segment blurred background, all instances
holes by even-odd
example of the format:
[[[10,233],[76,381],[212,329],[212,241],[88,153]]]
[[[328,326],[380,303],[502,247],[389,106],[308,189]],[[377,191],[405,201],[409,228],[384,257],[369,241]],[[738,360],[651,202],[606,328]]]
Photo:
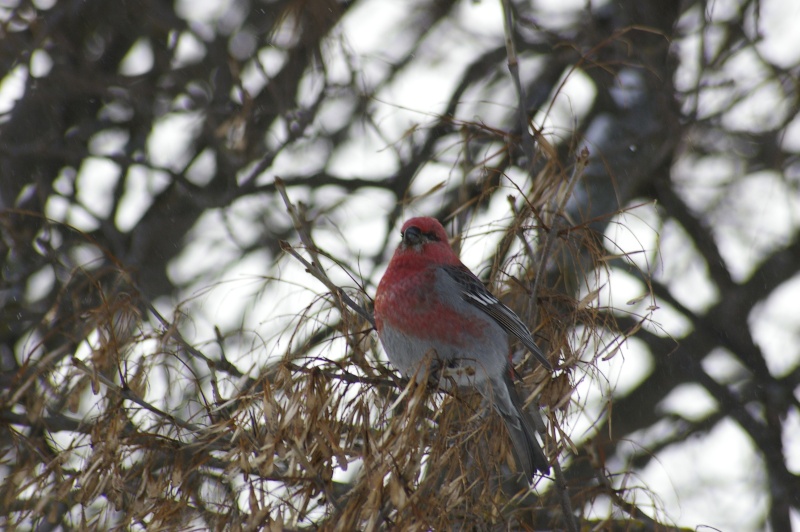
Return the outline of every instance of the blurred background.
[[[117,527],[129,529],[475,528],[800,530],[800,46],[800,4],[792,0],[643,1],[635,0],[350,0],[0,0],[0,479],[0,527],[44,530]],[[442,219],[465,263],[526,320],[558,369],[551,377],[517,353],[522,390],[545,408],[549,454],[564,476],[539,479],[525,498],[465,473],[483,452],[441,443],[461,436],[501,458],[509,454],[480,416],[456,422],[458,398],[436,394],[422,411],[392,374],[369,323],[372,295],[396,244],[402,220],[419,214]],[[488,479],[508,471],[503,459]]]

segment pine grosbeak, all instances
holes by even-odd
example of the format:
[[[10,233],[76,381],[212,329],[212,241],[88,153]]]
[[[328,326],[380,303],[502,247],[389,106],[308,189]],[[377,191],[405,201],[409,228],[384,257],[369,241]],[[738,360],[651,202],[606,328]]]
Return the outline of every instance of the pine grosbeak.
[[[533,420],[523,406],[511,380],[512,370],[509,361],[508,334],[517,337],[548,370],[553,370],[547,359],[535,343],[528,329],[516,314],[489,292],[480,281],[459,259],[451,247],[443,226],[433,218],[422,217],[409,219],[402,228],[402,239],[377,289],[374,307],[377,332],[391,363],[407,377],[419,376],[421,366],[427,361],[433,370],[445,370],[458,386],[474,386],[499,412],[509,432],[517,462],[531,479],[535,471],[549,473],[550,465],[536,439]]]

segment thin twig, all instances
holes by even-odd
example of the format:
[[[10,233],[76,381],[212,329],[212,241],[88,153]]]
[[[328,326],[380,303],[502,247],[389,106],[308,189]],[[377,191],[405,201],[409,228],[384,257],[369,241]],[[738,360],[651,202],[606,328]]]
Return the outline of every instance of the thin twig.
[[[311,256],[313,264],[319,265],[319,259],[316,246],[306,230],[306,221],[301,219],[296,207],[289,198],[283,180],[275,176],[275,187],[281,196],[295,228],[299,236],[307,251]],[[324,271],[320,271],[323,275],[327,276]]]
[[[168,335],[178,342],[189,354],[204,361],[210,368],[218,369],[238,379],[246,377],[238,368],[227,360],[224,355],[218,360],[211,359],[187,342],[172,324],[162,316],[154,306],[148,301],[143,301],[149,311],[168,333]],[[255,381],[251,378],[247,377],[247,386],[252,386]]]
[[[578,532],[579,528],[576,516],[574,515],[569,495],[567,483],[559,463],[556,459],[552,465],[554,473],[556,488],[560,497],[560,501],[565,520],[566,527],[571,532]]]
[[[536,303],[541,282],[544,276],[553,243],[560,228],[557,222],[562,216],[567,202],[572,195],[575,185],[582,176],[588,161],[589,154],[588,149],[584,147],[578,156],[571,176],[568,182],[562,186],[556,196],[557,205],[549,222],[549,229],[546,234],[542,247],[540,259],[530,299]],[[535,322],[538,309],[534,303],[532,310],[532,322]]]
[[[83,363],[80,359],[73,357],[72,360],[73,365],[89,377],[96,378],[107,387],[117,393],[121,398],[129,400],[137,404],[143,408],[167,420],[176,425],[198,434],[205,429],[192,423],[187,422],[161,410],[145,401],[137,395],[129,388],[125,388],[121,387],[106,377],[106,376]]]
[[[296,208],[289,198],[283,182],[280,178],[275,177],[275,186],[283,199],[296,230],[307,251],[312,256],[312,263],[300,255],[288,242],[281,240],[279,244],[282,250],[293,256],[305,267],[306,271],[322,282],[339,300],[349,307],[375,327],[374,318],[368,311],[359,305],[340,287],[333,283],[320,265],[319,253],[312,239],[305,229],[305,225],[301,219]],[[344,307],[341,303],[337,305],[340,311],[344,311]]]
[[[624,499],[619,493],[619,491],[612,486],[607,476],[597,469],[596,480],[605,488],[605,492],[615,503],[615,504],[633,518],[638,520],[646,531],[664,530],[664,527],[649,516],[635,504]]]
[[[535,154],[535,145],[533,137],[529,130],[529,122],[526,109],[526,98],[525,91],[520,78],[519,71],[519,65],[514,42],[514,24],[512,7],[510,0],[502,0],[502,5],[504,13],[504,24],[505,40],[509,72],[514,83],[518,98],[517,113],[518,125],[520,129],[521,142],[523,151],[527,159],[526,164],[526,169],[530,174],[533,168]]]
[[[348,306],[366,320],[374,327],[375,326],[374,319],[371,314],[358,304],[341,288],[335,285],[320,268],[309,262],[303,257],[286,241],[280,241],[279,244],[282,250],[288,253],[297,259],[305,267],[306,271],[322,282],[330,291],[334,293]]]

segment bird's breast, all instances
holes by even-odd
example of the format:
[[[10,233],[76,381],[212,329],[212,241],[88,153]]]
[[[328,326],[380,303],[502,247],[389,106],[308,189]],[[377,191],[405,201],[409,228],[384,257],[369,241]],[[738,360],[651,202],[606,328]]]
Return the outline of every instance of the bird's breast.
[[[375,311],[376,325],[380,335],[384,327],[389,326],[397,334],[411,335],[415,338],[437,342],[444,342],[460,347],[471,345],[485,336],[490,323],[486,317],[474,311],[465,304],[454,306],[451,298],[445,298],[439,292],[434,271],[429,270],[417,274],[406,276],[397,280],[390,286],[381,286],[375,300]]]

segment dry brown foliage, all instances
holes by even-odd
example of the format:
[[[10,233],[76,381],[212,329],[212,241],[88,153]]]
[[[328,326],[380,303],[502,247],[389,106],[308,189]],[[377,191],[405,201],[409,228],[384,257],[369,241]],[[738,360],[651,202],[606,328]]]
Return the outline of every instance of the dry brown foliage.
[[[82,528],[281,530],[298,528],[436,530],[454,528],[490,529],[571,528],[573,504],[583,505],[609,490],[600,486],[593,493],[570,493],[558,462],[571,459],[575,448],[560,423],[569,408],[580,407],[581,398],[572,397],[577,373],[583,376],[595,357],[614,354],[591,349],[604,340],[597,331],[615,327],[595,303],[596,290],[579,302],[533,282],[549,257],[533,253],[532,241],[564,261],[585,263],[586,249],[600,261],[604,254],[584,228],[570,226],[559,216],[569,192],[570,178],[561,179],[548,164],[539,201],[553,207],[548,212],[528,202],[518,210],[500,243],[491,281],[511,304],[530,319],[537,310],[536,333],[559,368],[554,377],[523,359],[519,367],[525,393],[536,406],[540,396],[547,415],[546,447],[555,467],[555,482],[538,478],[532,490],[517,476],[504,427],[479,396],[462,391],[448,393],[403,381],[381,362],[369,312],[356,301],[369,301],[369,295],[337,288],[320,265],[321,251],[312,237],[313,224],[290,198],[280,180],[277,184],[299,237],[296,247],[284,241],[285,260],[297,262],[319,281],[319,297],[278,336],[245,352],[240,360],[228,360],[222,332],[212,344],[196,345],[182,334],[188,319],[177,308],[169,320],[141,295],[129,271],[88,237],[85,244],[105,260],[70,268],[46,237],[33,241],[38,250],[50,250],[63,288],[21,349],[25,362],[0,397],[6,432],[14,441],[3,460],[10,471],[2,489],[4,523],[17,528],[69,520]],[[28,244],[5,223],[5,238],[22,246]],[[67,226],[53,224],[50,236],[63,231],[81,236]],[[522,266],[528,278],[501,276]],[[519,254],[507,254],[513,240],[524,242]],[[265,279],[263,293],[282,279]],[[244,371],[249,359],[258,361],[252,371]],[[581,158],[571,179],[579,178]],[[539,289],[538,306],[530,297]],[[24,411],[4,406],[25,404]]]

